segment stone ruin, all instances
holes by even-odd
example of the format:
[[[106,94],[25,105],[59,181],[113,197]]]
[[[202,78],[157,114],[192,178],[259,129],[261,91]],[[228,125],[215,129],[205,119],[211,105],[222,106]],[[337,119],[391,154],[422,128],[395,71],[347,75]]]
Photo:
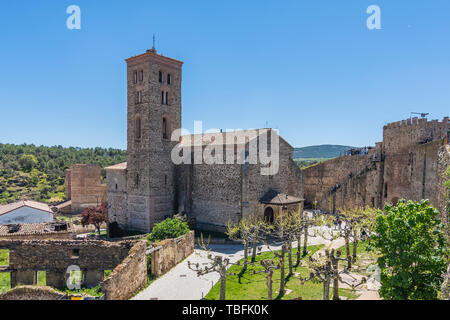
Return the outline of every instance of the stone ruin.
[[[145,286],[147,278],[146,241],[122,241],[118,242],[63,240],[46,241],[12,240],[0,240],[0,249],[9,249],[9,266],[0,266],[0,272],[10,273],[11,283],[11,288],[21,285],[36,285],[38,272],[46,272],[46,285],[52,287],[60,289],[66,288],[69,277],[68,269],[71,265],[78,267],[82,275],[82,286],[91,287],[101,285],[106,299],[117,300],[130,298],[132,294]],[[106,269],[112,271],[108,279],[104,279]]]

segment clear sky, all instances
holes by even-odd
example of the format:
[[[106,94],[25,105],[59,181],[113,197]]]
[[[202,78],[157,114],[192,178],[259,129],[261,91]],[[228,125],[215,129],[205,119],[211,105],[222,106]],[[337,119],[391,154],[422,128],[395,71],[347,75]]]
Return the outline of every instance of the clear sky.
[[[191,130],[195,120],[202,120],[205,128],[239,129],[265,127],[278,128],[282,136],[295,147],[320,144],[371,145],[382,139],[382,126],[386,123],[408,118],[411,111],[430,112],[430,119],[441,119],[450,112],[450,0],[415,1],[393,0],[307,0],[178,0],[167,1],[141,0],[119,1],[94,0],[1,1],[0,9],[0,142],[90,147],[100,146],[126,148],[126,108],[125,59],[152,47],[152,34],[156,34],[156,47],[160,53],[183,61],[183,127]],[[66,8],[73,3],[81,8],[81,30],[69,30],[66,26]],[[381,30],[369,30],[366,25],[368,5],[377,4],[381,10]]]

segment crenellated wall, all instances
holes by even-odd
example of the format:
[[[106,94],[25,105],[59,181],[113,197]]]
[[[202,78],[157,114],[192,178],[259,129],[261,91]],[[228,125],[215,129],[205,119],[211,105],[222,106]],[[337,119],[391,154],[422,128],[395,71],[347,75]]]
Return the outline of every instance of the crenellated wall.
[[[419,201],[423,199],[429,199],[432,205],[438,206],[439,202],[438,195],[439,177],[439,150],[443,144],[448,143],[448,135],[450,131],[449,118],[445,117],[442,121],[421,119],[415,118],[392,123],[385,126],[383,132],[383,142],[379,143],[365,155],[344,156],[333,159],[303,170],[306,202],[310,204],[317,198],[319,210],[334,211],[338,208],[353,206],[368,206],[381,207],[386,203],[394,203],[400,199]]]

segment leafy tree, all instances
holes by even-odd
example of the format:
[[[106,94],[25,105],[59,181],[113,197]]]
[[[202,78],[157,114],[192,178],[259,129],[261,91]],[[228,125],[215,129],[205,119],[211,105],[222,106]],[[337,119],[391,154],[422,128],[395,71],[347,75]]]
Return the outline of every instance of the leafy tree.
[[[154,228],[153,228],[151,233],[147,237],[147,239],[153,242],[158,242],[166,239],[177,238],[189,232],[189,228],[186,222],[184,222],[178,219],[171,219],[169,218],[159,223],[155,224]]]
[[[19,159],[19,163],[23,171],[28,172],[32,170],[38,163],[38,162],[37,158],[33,155],[29,154],[23,154]]]
[[[400,200],[396,206],[385,206],[385,213],[379,212],[377,219],[376,233],[373,237],[374,245],[381,253],[378,262],[381,272],[381,288],[379,292],[382,298],[392,300],[404,300],[437,299],[439,288],[443,281],[442,275],[446,272],[448,253],[448,246],[443,231],[444,226],[438,218],[438,211],[429,205],[428,200],[423,200],[419,203],[410,201]]]
[[[94,225],[95,227],[98,232],[99,236],[100,234],[101,225],[107,221],[107,209],[105,205],[101,204],[100,206],[96,207],[89,207],[83,210],[81,222],[83,227],[89,225]]]

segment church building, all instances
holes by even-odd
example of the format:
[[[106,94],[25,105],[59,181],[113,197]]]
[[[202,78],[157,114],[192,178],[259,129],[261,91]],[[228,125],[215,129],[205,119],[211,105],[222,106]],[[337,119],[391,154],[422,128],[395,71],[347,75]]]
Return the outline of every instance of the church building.
[[[250,214],[259,215],[273,222],[280,213],[303,207],[303,179],[301,171],[293,160],[293,148],[272,129],[261,129],[236,131],[231,135],[227,132],[210,133],[197,135],[180,135],[177,139],[173,139],[174,133],[181,128],[181,108],[182,62],[159,54],[154,48],[142,54],[127,59],[127,98],[128,102],[127,123],[127,162],[106,168],[107,178],[107,191],[108,223],[116,222],[121,229],[128,230],[150,232],[154,224],[179,213],[184,213],[195,219],[198,228],[202,230],[224,231],[228,222],[236,222]],[[248,161],[249,151],[255,145],[259,153],[266,148],[267,154],[272,155],[273,141],[277,141],[278,164],[275,171],[263,175],[264,167],[270,167],[273,163],[265,164]],[[231,152],[237,159],[231,163],[227,161],[212,163],[195,161],[195,151],[201,153],[209,149],[213,149],[212,155],[216,158]],[[182,150],[183,157],[188,160],[181,163],[173,162],[173,155]],[[269,143],[263,145],[263,139]]]

